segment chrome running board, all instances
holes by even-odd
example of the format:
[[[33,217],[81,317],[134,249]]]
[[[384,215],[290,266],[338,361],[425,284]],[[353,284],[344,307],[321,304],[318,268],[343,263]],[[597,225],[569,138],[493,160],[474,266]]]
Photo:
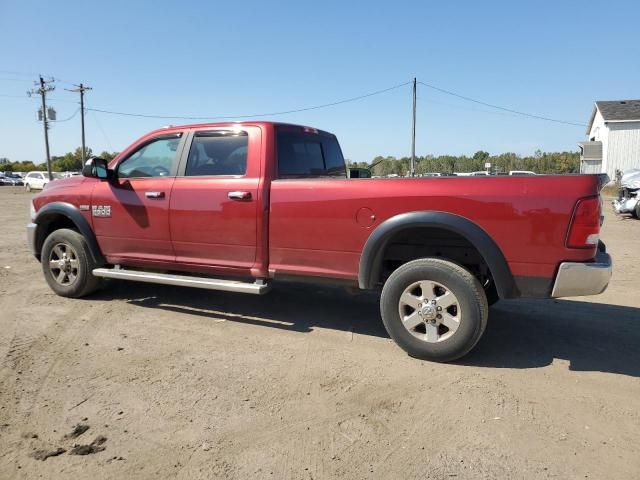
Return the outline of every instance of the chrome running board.
[[[116,266],[116,268],[97,268],[92,271],[93,275],[99,277],[143,282],[150,283],[172,285],[224,291],[255,294],[259,295],[267,293],[271,286],[263,280],[257,280],[252,283],[240,281],[191,276],[185,275],[170,274],[123,269]]]

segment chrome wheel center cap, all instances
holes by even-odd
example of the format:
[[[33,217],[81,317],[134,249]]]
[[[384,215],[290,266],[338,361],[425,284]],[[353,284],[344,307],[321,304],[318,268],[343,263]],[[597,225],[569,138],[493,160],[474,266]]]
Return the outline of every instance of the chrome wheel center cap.
[[[430,304],[426,304],[428,305],[423,306],[421,310],[420,311],[420,315],[426,320],[434,320],[436,317],[436,311],[435,307]]]

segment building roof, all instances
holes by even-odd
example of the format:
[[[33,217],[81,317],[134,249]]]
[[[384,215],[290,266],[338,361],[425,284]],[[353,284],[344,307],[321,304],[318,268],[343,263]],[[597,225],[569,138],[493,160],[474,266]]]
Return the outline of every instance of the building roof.
[[[640,100],[622,100],[618,101],[597,101],[596,105],[603,117],[605,121],[618,120],[640,120]]]
[[[638,121],[640,121],[640,100],[615,100],[613,101],[596,101],[592,113],[588,126],[587,133],[588,135],[590,131],[595,117],[596,110],[599,110],[605,122]]]

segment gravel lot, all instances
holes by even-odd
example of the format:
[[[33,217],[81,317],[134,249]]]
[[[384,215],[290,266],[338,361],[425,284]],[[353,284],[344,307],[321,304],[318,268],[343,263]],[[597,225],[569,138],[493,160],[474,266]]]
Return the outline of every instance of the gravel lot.
[[[250,479],[373,478],[640,478],[640,281],[639,255],[640,221],[617,218],[608,212],[603,235],[616,266],[609,290],[599,297],[565,300],[500,302],[491,309],[488,330],[474,352],[458,363],[442,365],[411,359],[392,343],[382,327],[375,295],[351,296],[341,289],[281,283],[266,297],[120,282],[87,299],[69,300],[55,296],[47,287],[38,264],[27,251],[24,232],[31,196],[11,187],[1,187],[0,200],[0,478],[109,478]]]

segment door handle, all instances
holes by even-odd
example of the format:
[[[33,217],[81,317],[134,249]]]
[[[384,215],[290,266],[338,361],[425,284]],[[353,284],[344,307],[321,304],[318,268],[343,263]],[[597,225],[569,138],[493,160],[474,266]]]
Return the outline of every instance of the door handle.
[[[228,192],[228,198],[234,200],[250,200],[252,197],[251,192],[245,191],[230,191],[232,192]]]
[[[164,198],[165,194],[164,192],[158,191],[148,191],[144,193],[147,198]]]

